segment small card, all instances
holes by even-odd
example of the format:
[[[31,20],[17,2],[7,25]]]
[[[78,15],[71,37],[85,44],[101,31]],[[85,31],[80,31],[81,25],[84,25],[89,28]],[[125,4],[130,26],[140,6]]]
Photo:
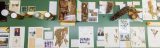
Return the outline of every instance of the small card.
[[[53,32],[44,32],[44,39],[49,40],[53,39]]]

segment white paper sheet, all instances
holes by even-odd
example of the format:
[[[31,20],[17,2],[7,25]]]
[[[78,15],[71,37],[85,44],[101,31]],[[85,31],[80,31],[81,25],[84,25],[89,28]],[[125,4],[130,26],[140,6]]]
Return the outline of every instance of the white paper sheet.
[[[20,10],[21,2],[20,0],[10,0],[9,9],[10,11],[14,11],[19,14],[20,14]]]
[[[143,27],[131,27],[130,30],[131,41],[130,39],[131,42],[131,46],[134,47],[146,47],[145,33],[145,28]]]
[[[130,32],[130,23],[129,19],[121,19],[117,22],[119,23],[119,27],[120,41],[120,48],[128,47],[132,47],[130,45],[130,34],[129,36]]]
[[[10,33],[9,46],[11,48],[24,48],[24,39],[25,33],[24,35],[25,31],[25,27],[10,27]],[[16,32],[16,30],[17,30],[17,31]]]
[[[147,32],[148,36],[148,41],[149,47],[160,47],[159,44],[160,46],[160,27],[147,27],[147,30],[148,34]]]
[[[105,47],[119,47],[119,46],[120,42],[119,44],[120,40],[120,37],[118,29],[118,27],[104,27],[105,37]]]
[[[49,4],[49,12],[53,14],[53,15],[57,15],[57,1],[50,1]]]
[[[149,0],[144,0],[142,0],[143,7],[142,5],[143,9],[143,20],[157,20],[157,15],[151,15],[151,13],[149,13],[149,3],[148,5]],[[151,4],[153,8],[154,9],[150,9],[153,10],[153,13],[156,13],[157,9],[156,2],[156,0],[151,0],[149,1],[152,1]]]
[[[42,44],[43,43],[40,44],[36,42],[40,42],[36,40],[41,40],[39,41],[43,40],[43,37],[44,33],[43,35],[44,30],[43,27],[29,27],[28,30],[28,48],[38,48],[38,46],[43,45],[44,45],[44,43]]]
[[[77,29],[79,29],[79,43],[80,41],[79,47],[94,47],[94,43],[93,30],[93,26],[81,26]]]
[[[99,1],[99,14],[106,14],[107,2],[108,1]]]

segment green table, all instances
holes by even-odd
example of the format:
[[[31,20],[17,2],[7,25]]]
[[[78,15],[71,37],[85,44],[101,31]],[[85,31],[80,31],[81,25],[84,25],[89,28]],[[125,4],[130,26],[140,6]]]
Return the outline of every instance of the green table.
[[[7,27],[14,26],[25,26],[26,30],[25,28],[25,47],[23,48],[27,48],[28,36],[28,27],[35,27],[33,26],[38,27],[50,27],[53,31],[53,27],[56,26],[60,26],[59,21],[58,23],[58,19],[57,19],[53,21],[42,20],[34,18],[26,18],[23,20],[11,19],[13,18],[8,17],[8,21],[6,22],[0,22],[0,26],[9,26]],[[78,39],[78,27],[81,26],[93,26],[94,28],[94,47],[96,48],[97,46],[96,47],[97,42],[96,44],[97,36],[97,28],[100,27],[118,27],[118,21],[109,21],[109,17],[113,15],[114,14],[99,14],[99,18],[98,23],[84,22],[78,22],[77,21],[76,26],[73,26],[69,27],[70,35],[69,35],[70,37],[70,41],[71,41],[71,39]],[[54,1],[52,0],[21,0],[21,6],[36,6],[36,11],[48,11],[49,9],[49,1]],[[145,27],[146,31],[147,29],[146,26],[146,24],[144,24],[148,21],[145,21],[141,22],[131,22],[130,25],[132,27],[137,27],[142,26],[140,27]],[[99,1],[103,1],[101,0],[80,0],[83,2],[96,2],[96,8],[99,8]],[[148,42],[147,42],[148,40],[147,35],[147,31],[146,32],[145,34],[146,40],[146,45],[148,48]],[[119,10],[119,6],[115,6],[113,10],[114,10],[114,12],[118,11]],[[134,1],[132,0],[112,0],[115,1],[123,1],[121,2]],[[136,6],[137,8],[141,8],[142,6],[142,2],[140,6]],[[129,18],[127,17],[129,16],[125,15],[121,18]],[[71,47],[71,43],[71,42],[70,43],[69,41],[70,46],[68,47]],[[133,0],[136,1],[142,1],[140,0]]]

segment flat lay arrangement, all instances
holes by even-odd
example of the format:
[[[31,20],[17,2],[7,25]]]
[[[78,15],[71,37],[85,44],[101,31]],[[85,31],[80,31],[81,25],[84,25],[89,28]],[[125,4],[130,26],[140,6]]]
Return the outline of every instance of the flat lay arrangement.
[[[0,0],[0,48],[159,48],[160,42],[160,11],[160,0]]]

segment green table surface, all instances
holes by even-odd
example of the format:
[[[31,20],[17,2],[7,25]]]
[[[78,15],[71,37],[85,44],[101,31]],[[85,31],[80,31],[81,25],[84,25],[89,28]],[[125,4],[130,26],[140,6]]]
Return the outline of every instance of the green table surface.
[[[53,27],[57,26],[61,26],[60,25],[57,19],[53,21],[41,20],[42,19],[32,18],[26,18],[23,20],[11,19],[13,18],[8,17],[8,21],[6,22],[0,22],[0,26],[9,26],[7,27],[16,26],[25,26],[25,47],[23,48],[27,48],[28,36],[28,27],[44,27],[48,28],[48,27],[52,29],[53,32]],[[70,35],[69,34],[70,38],[69,47],[71,48],[71,39],[78,39],[78,27],[81,26],[93,26],[94,28],[94,47],[97,48],[96,44],[98,43],[96,43],[97,37],[97,28],[100,27],[118,27],[118,21],[111,21],[110,22],[109,17],[113,15],[114,14],[99,14],[98,18],[99,18],[98,22],[78,22],[77,21],[76,26],[71,26],[69,27]],[[52,0],[21,0],[21,6],[36,6],[36,11],[48,11],[49,9],[49,1],[54,1]],[[148,21],[152,21],[150,20],[143,20],[143,22],[131,22],[130,25],[132,27],[145,27],[146,33],[145,31],[146,43],[147,48],[148,48],[148,42],[147,33],[147,29],[146,22]],[[99,8],[99,1],[108,1],[106,0],[81,0],[79,1],[86,2],[96,2],[96,8]],[[122,2],[133,1],[140,1],[142,2],[142,0],[111,0],[116,2],[118,1]],[[120,10],[119,7],[120,6],[116,6],[113,8],[114,12],[115,12],[119,10]],[[129,17],[126,15],[125,15],[122,17],[120,18],[125,18],[125,19]],[[142,8],[142,3],[141,4],[140,6],[135,6],[138,8]],[[158,20],[154,22],[160,21]],[[55,1],[57,0],[53,0]]]

